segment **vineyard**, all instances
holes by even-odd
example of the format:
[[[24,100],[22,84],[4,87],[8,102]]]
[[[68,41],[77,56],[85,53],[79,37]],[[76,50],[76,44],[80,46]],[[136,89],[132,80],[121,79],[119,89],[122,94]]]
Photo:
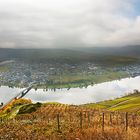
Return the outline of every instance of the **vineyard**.
[[[13,140],[17,139],[24,140],[28,139],[29,140],[58,140],[139,140],[140,136],[140,118],[139,114],[130,113],[124,112],[112,112],[104,110],[94,109],[83,106],[66,105],[55,103],[47,104],[49,103],[39,105],[39,103],[35,104],[29,104],[25,107],[21,107],[17,114],[14,118],[10,119],[6,118],[1,118],[0,125],[0,140]],[[35,111],[34,106],[39,106]]]

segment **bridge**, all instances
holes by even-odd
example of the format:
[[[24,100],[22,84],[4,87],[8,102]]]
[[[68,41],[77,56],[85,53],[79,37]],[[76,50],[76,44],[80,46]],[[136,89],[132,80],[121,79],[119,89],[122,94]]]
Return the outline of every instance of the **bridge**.
[[[2,103],[1,102],[0,109],[1,109],[5,108],[8,104],[12,102],[13,100],[22,98],[23,97],[32,89],[35,83],[32,83],[31,85],[16,95],[4,104]]]

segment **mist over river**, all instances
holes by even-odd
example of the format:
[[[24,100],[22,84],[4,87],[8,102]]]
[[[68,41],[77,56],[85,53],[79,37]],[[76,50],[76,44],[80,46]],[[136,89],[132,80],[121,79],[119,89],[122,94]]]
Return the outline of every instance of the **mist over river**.
[[[139,90],[140,90],[140,76],[138,76],[134,78],[127,78],[119,80],[115,80],[110,82],[106,82],[94,85],[95,86],[89,86],[86,88],[72,88],[68,90],[66,88],[62,89],[56,89],[56,91],[51,90],[45,91],[43,89],[39,89],[36,91],[33,89],[28,93],[27,94],[24,98],[26,98],[30,99],[34,102],[57,102],[67,104],[73,104],[78,105],[82,104],[99,102],[100,101],[112,99],[123,96],[131,92],[136,89]],[[0,102],[6,103],[9,100],[14,97],[18,93],[24,89],[16,88],[10,88],[6,86],[1,86],[0,89]]]

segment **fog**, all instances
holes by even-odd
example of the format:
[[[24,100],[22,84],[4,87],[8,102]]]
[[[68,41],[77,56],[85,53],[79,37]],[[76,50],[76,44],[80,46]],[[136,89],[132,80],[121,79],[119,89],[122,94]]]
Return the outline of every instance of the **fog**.
[[[34,102],[58,102],[66,104],[75,104],[77,105],[82,104],[99,102],[100,101],[112,99],[126,95],[129,93],[132,93],[134,89],[140,90],[140,85],[139,87],[140,80],[140,76],[133,78],[126,78],[119,81],[119,80],[112,81],[110,82],[106,82],[92,86],[88,86],[87,88],[72,88],[69,90],[65,89],[56,89],[56,91],[48,90],[47,92],[42,89],[38,89],[36,92],[33,88],[25,97],[25,98],[30,99]],[[18,93],[24,89],[12,88],[14,89],[2,86],[1,88],[0,86],[0,102],[4,102],[5,103],[10,99],[14,97]]]

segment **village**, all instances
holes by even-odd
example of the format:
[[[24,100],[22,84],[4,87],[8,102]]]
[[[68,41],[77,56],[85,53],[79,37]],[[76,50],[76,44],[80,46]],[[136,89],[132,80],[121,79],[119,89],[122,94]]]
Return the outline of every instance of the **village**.
[[[65,64],[54,63],[56,64],[47,62],[45,63],[27,63],[19,61],[11,61],[11,63],[7,63],[3,65],[0,66],[8,68],[4,71],[0,71],[0,83],[1,85],[5,85],[10,87],[17,86],[19,87],[26,86],[30,83],[32,82],[36,82],[40,84],[45,84],[49,83],[49,84],[54,82],[58,76],[61,80],[61,76],[73,75],[81,75],[79,76],[85,75],[89,76],[90,75],[103,75],[108,71],[110,70],[116,72],[122,72],[126,73],[129,77],[135,77],[139,75],[140,75],[140,65],[138,64],[129,65],[121,66],[116,66],[108,68],[108,67],[97,65],[99,64],[89,63],[75,64],[71,64],[63,63]]]

